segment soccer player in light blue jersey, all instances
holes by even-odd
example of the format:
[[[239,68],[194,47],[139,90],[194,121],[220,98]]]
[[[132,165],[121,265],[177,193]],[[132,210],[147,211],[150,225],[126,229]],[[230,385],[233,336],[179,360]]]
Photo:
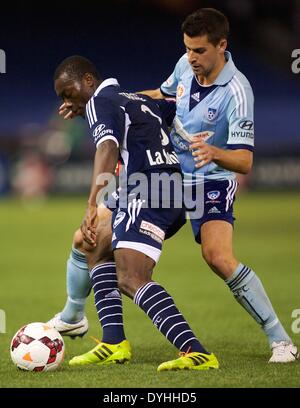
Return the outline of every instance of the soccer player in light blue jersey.
[[[293,362],[298,356],[298,352],[279,320],[272,306],[260,280],[252,269],[239,261],[233,254],[233,204],[237,187],[235,173],[246,174],[250,171],[252,166],[254,142],[253,93],[247,78],[236,68],[230,52],[226,51],[229,26],[227,18],[219,11],[209,8],[203,8],[188,16],[182,26],[186,52],[178,61],[173,72],[160,88],[142,92],[154,98],[176,97],[177,111],[171,138],[183,171],[189,181],[195,186],[200,183],[204,183],[204,196],[197,198],[203,200],[204,210],[202,217],[191,221],[196,242],[201,244],[202,254],[205,260],[212,270],[224,280],[236,299],[256,321],[267,336],[272,352],[269,362]]]

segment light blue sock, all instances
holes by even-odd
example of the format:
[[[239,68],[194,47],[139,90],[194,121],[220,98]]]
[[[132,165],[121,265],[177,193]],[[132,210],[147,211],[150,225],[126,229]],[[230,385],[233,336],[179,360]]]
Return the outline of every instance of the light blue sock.
[[[91,280],[90,280],[88,267],[85,255],[81,252],[73,247],[70,254],[67,264],[67,290],[68,298],[60,317],[64,322],[71,323],[76,323],[83,319],[86,300],[91,290]]]
[[[225,280],[225,282],[228,286],[237,300],[247,311],[261,327],[268,339],[270,345],[274,342],[286,341],[291,343],[291,340],[279,320],[274,310],[268,297],[260,280],[256,275],[255,272],[246,266],[240,263],[230,278]]]

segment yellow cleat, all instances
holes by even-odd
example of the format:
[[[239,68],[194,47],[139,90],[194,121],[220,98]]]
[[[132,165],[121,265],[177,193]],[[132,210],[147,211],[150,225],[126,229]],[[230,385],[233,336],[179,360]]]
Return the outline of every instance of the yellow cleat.
[[[112,364],[122,364],[127,363],[131,359],[132,355],[131,348],[129,343],[126,339],[120,343],[116,344],[109,344],[101,342],[98,340],[96,340],[99,344],[90,351],[84,354],[76,356],[69,361],[69,365],[72,366],[84,365],[93,364],[101,365]]]
[[[157,372],[164,371],[187,370],[198,370],[219,369],[219,362],[214,354],[206,354],[198,352],[188,352],[186,353],[180,353],[180,357],[178,359],[165,362],[159,365]]]

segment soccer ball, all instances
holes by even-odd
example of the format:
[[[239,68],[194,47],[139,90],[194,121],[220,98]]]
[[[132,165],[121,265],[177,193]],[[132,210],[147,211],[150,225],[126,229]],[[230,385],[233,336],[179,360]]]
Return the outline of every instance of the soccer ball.
[[[19,369],[37,372],[55,370],[62,363],[64,356],[64,348],[65,350],[63,339],[57,330],[48,326],[44,323],[36,322],[38,323],[31,323],[21,328],[14,336],[11,342],[10,350],[12,361],[16,364]]]

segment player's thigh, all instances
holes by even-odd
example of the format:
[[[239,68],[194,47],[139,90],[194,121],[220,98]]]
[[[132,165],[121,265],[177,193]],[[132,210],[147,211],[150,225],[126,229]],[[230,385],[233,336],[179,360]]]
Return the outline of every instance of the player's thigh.
[[[122,292],[133,298],[136,292],[139,288],[147,283],[151,280],[153,269],[155,265],[155,261],[143,253],[139,251],[133,249],[125,248],[119,248],[114,251],[114,256],[116,263],[117,274],[119,287],[121,288]]]
[[[201,241],[202,251],[203,255],[208,252],[218,253],[225,256],[233,253],[233,226],[226,221],[220,220],[212,220],[203,224],[200,231],[201,237]]]

